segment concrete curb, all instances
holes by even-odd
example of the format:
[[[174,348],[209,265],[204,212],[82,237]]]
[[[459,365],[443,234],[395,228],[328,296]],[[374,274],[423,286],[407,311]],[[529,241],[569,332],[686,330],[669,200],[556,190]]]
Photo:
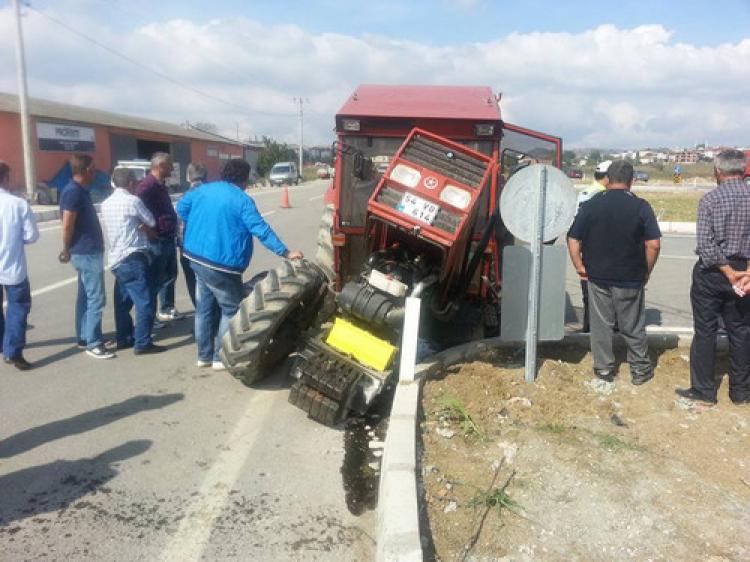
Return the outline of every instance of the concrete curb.
[[[696,235],[696,222],[665,222],[661,221],[658,223],[660,229],[663,234],[689,234]]]
[[[492,349],[518,346],[519,342],[505,342],[496,337],[454,347],[432,356],[416,366],[415,381],[398,383],[393,401],[382,461],[377,514],[377,562],[415,562],[424,560],[422,535],[426,530],[420,531],[420,504],[417,474],[417,423],[422,385],[429,374],[440,371],[456,363],[476,360],[484,353]],[[650,348],[669,349],[690,347],[693,331],[689,328],[667,328],[652,326],[647,329]],[[568,332],[561,342],[540,342],[541,349],[563,345],[589,347],[589,334]],[[718,349],[724,349],[728,346],[726,336],[718,336]]]
[[[61,213],[58,207],[47,210],[43,210],[39,211],[35,210],[32,212],[37,223],[48,222],[48,221],[59,220],[61,217]],[[181,194],[171,194],[170,197],[174,203],[184,194],[180,193]],[[95,203],[94,206],[96,210],[97,214],[99,214],[101,209],[101,203]]]

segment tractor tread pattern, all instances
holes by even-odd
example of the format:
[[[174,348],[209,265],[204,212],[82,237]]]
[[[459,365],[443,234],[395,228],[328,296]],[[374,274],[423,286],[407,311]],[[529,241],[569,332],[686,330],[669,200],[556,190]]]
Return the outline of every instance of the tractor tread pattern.
[[[305,260],[294,262],[287,261],[267,275],[262,281],[256,284],[251,293],[241,304],[236,314],[230,321],[228,329],[223,338],[220,355],[223,363],[233,375],[247,385],[253,384],[269,373],[272,367],[293,350],[302,331],[308,327],[314,316],[314,307],[318,304],[321,288],[325,282],[323,272],[315,265]]]
[[[341,410],[342,405],[301,381],[296,381],[290,390],[289,399],[290,403],[306,412],[310,418],[327,426],[333,426],[343,418]]]
[[[335,283],[334,256],[334,251],[331,232],[333,227],[334,205],[327,205],[322,216],[319,228],[315,261],[325,274],[330,284]]]

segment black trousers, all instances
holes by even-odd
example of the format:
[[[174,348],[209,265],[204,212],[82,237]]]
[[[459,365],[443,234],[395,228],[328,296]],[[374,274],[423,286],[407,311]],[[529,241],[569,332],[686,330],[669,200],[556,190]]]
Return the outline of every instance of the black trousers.
[[[196,307],[196,277],[190,265],[190,260],[185,257],[180,248],[179,255],[179,259],[184,275],[189,296],[194,308]]]
[[[706,399],[716,400],[718,385],[715,375],[715,352],[719,317],[723,318],[729,341],[729,396],[734,401],[750,400],[750,296],[741,298],[736,295],[725,276],[716,268],[703,269],[698,262],[693,269],[691,292],[691,303],[694,321],[694,335],[690,352],[691,387]],[[733,261],[729,263],[734,269],[743,270],[747,267],[747,261]]]

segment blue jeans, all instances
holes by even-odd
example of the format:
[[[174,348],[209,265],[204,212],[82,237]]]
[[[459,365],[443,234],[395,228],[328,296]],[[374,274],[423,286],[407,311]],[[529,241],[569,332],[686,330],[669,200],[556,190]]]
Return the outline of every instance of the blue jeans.
[[[26,341],[27,318],[31,308],[31,298],[29,281],[26,279],[18,285],[0,285],[0,350],[6,359],[17,359],[21,357]],[[3,288],[7,296],[7,319],[3,313],[2,307],[3,295]]]
[[[177,262],[176,243],[174,237],[160,237],[159,239],[151,243],[152,252],[154,256],[151,267],[153,284],[153,297],[156,305],[156,299],[158,294],[159,311],[165,313],[174,308],[175,296],[175,289],[174,285],[177,277]]]
[[[88,350],[103,344],[102,333],[102,312],[106,304],[103,262],[103,254],[72,254],[71,263],[78,273],[78,291],[75,316],[75,324],[77,339],[86,343]]]
[[[229,321],[236,313],[244,296],[242,279],[241,275],[222,272],[192,262],[191,266],[196,275],[196,290],[195,335],[198,348],[198,358],[202,361],[220,361],[219,352],[221,348],[222,339],[228,328]]]
[[[114,311],[118,345],[126,346],[132,343],[137,351],[149,347],[152,343],[151,331],[153,326],[155,312],[154,302],[152,298],[149,274],[150,270],[148,257],[142,251],[131,254],[111,271],[115,276],[114,299]],[[134,305],[136,310],[136,322],[134,327],[130,312]]]

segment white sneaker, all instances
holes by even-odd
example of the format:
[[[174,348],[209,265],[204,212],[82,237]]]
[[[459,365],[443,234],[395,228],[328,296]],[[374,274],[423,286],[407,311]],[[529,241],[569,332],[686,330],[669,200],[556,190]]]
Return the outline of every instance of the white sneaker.
[[[204,368],[209,367],[213,364],[212,363],[211,361],[197,360],[196,362],[196,366],[200,368]]]
[[[166,322],[182,319],[184,315],[178,312],[176,308],[172,308],[165,312],[160,312],[162,311],[157,312],[156,317],[159,321]]]
[[[222,361],[213,361],[212,365],[212,369],[215,371],[222,371],[226,370],[226,366],[224,365]]]
[[[100,359],[111,359],[117,356],[113,352],[106,350],[102,344],[93,348],[86,349],[86,354],[93,358]]]

